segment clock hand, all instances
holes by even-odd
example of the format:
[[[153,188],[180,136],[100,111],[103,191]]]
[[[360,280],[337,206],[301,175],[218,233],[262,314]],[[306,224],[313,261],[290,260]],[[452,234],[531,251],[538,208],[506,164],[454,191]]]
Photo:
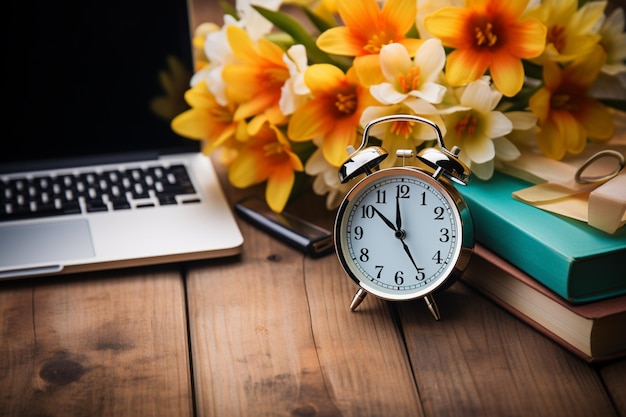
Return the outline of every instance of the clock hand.
[[[402,227],[402,222],[400,209],[399,198],[400,197],[396,196],[396,231],[400,231]]]
[[[372,206],[374,210],[375,213],[384,221],[386,225],[392,229],[392,230],[397,231],[396,227],[394,226],[392,222],[383,215],[379,210]]]
[[[404,249],[409,258],[417,271],[419,272],[420,269],[418,267],[412,255],[408,246],[405,242],[403,237],[400,238]]]

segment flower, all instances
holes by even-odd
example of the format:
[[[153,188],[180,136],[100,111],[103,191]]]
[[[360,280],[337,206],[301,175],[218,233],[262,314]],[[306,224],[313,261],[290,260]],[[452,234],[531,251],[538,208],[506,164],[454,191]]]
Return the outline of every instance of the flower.
[[[229,181],[236,187],[245,188],[267,180],[266,201],[271,209],[278,212],[283,209],[290,195],[295,179],[295,172],[304,170],[301,160],[293,151],[289,142],[282,132],[276,127],[265,123],[245,145],[246,151],[240,152],[230,165],[228,172]]]
[[[544,78],[545,86],[534,94],[530,99],[529,104],[531,111],[538,117],[540,130],[537,135],[538,145],[544,154],[555,159],[562,159],[567,152],[575,154],[582,152],[586,144],[587,138],[598,140],[607,140],[613,136],[614,130],[612,116],[606,107],[588,95],[587,92],[599,73],[606,59],[606,54],[601,47],[596,47],[591,55],[576,59],[572,64],[564,69],[560,68],[557,63],[549,61],[544,64]]]
[[[598,23],[606,6],[606,1],[597,1],[587,2],[578,10],[578,0],[544,0],[541,5],[529,12],[527,16],[533,16],[541,20],[547,26],[546,47],[539,62],[546,59],[563,63],[570,62],[579,57],[589,55],[602,37],[593,29]]]
[[[459,157],[481,178],[486,179],[491,178],[492,170],[491,165],[495,155],[495,148],[494,139],[504,140],[504,136],[510,133],[512,129],[512,122],[503,113],[494,110],[503,94],[492,89],[486,79],[479,79],[458,90],[459,98],[458,110],[445,115],[445,124],[450,127],[444,137],[444,141],[448,147],[457,146],[464,151]],[[475,167],[484,165],[489,164],[482,170]]]
[[[533,58],[541,54],[544,48],[546,30],[544,25],[536,19],[522,17],[527,1],[475,0],[468,0],[465,7],[449,7],[443,8],[426,17],[425,22],[426,29],[434,36],[440,38],[445,45],[456,49],[447,57],[446,76],[449,83],[455,87],[478,79],[489,69],[496,87],[507,96],[513,96],[521,90],[524,77],[522,59]]]
[[[356,142],[360,116],[363,110],[375,102],[371,96],[368,89],[359,84],[355,71],[351,68],[346,75],[338,68],[329,64],[317,64],[308,68],[305,74],[305,83],[311,91],[311,99],[294,112],[290,121],[288,129],[288,136],[295,141],[302,141],[311,140],[317,137],[321,137],[323,154],[331,165],[338,167],[347,157],[346,148]]]
[[[339,183],[338,170],[348,157],[347,147],[360,145],[364,126],[378,117],[399,114],[417,115],[438,124],[447,148],[460,147],[459,158],[470,167],[475,177],[485,180],[524,153],[538,150],[554,160],[580,152],[590,140],[603,141],[611,137],[615,128],[607,104],[623,108],[626,101],[618,91],[615,100],[601,102],[597,96],[602,73],[618,80],[626,74],[626,38],[622,9],[605,16],[606,1],[584,2],[579,6],[576,0],[350,0],[289,0],[305,10],[306,23],[298,21],[281,0],[238,0],[221,27],[203,23],[194,34],[196,69],[184,98],[190,107],[172,119],[172,130],[183,136],[203,142],[204,153],[220,151],[221,162],[227,166],[230,184],[243,188],[265,182],[266,199],[273,210],[282,211],[297,184],[309,185],[316,194],[325,195],[328,209],[336,207],[351,185]],[[397,149],[419,150],[437,144],[434,130],[420,123],[401,121],[373,126],[368,140],[386,149],[389,155],[380,168],[405,163],[394,156]],[[295,181],[297,171],[311,178],[308,182]]]
[[[411,96],[420,98],[431,103],[439,103],[446,91],[446,87],[436,83],[445,63],[445,52],[439,39],[430,39],[423,43],[416,53],[415,60],[412,61],[405,47],[401,44],[395,43],[383,46],[380,53],[380,63],[385,82],[370,87],[371,94],[380,102],[386,104],[396,104]]]
[[[378,57],[377,57],[383,46],[392,43],[402,43],[413,54],[420,42],[416,39],[406,37],[406,34],[414,23],[416,12],[416,0],[387,0],[380,10],[375,0],[352,0],[337,3],[338,13],[345,25],[329,29],[321,34],[317,40],[318,47],[327,53],[332,54],[356,57],[354,64],[357,69],[359,76],[366,85],[371,84],[381,79]]]

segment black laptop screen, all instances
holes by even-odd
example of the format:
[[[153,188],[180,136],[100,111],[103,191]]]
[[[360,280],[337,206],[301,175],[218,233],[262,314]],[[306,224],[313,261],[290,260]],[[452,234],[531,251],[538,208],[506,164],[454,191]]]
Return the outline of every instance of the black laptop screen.
[[[190,35],[186,0],[68,0],[54,1],[36,0],[32,1],[11,1],[5,19],[5,54],[2,87],[3,114],[0,165],[14,164],[20,161],[67,157],[192,146],[198,150],[197,143],[179,137],[172,132],[169,125],[171,118],[186,108],[182,96],[188,85],[191,68]],[[169,96],[162,84],[160,72],[168,72],[176,93]],[[177,77],[172,75],[170,65],[174,60],[186,70]]]

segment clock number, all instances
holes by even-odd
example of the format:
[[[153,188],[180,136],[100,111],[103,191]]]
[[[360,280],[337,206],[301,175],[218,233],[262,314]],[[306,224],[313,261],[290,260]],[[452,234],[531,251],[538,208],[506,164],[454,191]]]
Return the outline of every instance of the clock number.
[[[426,202],[426,192],[422,192],[421,195],[421,204],[422,206],[426,206],[427,205]]]
[[[356,226],[354,230],[355,238],[357,240],[361,240],[363,237],[364,232],[362,227],[360,226]]]
[[[373,218],[375,213],[374,207],[371,205],[362,206],[362,209],[361,218]]]
[[[426,277],[424,270],[424,268],[417,268],[416,280],[420,281],[424,280]]]
[[[369,252],[367,248],[362,248],[360,252],[361,252],[359,258],[361,262],[365,262],[369,261]]]
[[[443,243],[448,242],[450,238],[449,234],[449,230],[447,228],[443,228],[439,230],[442,234],[439,240]]]
[[[403,272],[401,271],[397,271],[394,277],[394,280],[397,285],[403,285],[404,281]]]
[[[439,251],[438,250],[432,258],[436,263],[436,264],[440,264],[442,263],[441,252]]]
[[[386,190],[377,190],[377,198],[376,202],[380,204],[386,204]]]
[[[379,271],[378,272],[376,276],[376,279],[380,279],[381,278],[381,274],[383,270],[384,267],[381,265],[377,265],[376,264],[375,269]]]
[[[396,198],[408,198],[411,196],[409,195],[410,187],[406,184],[401,184],[396,186]]]
[[[439,206],[434,209],[435,216],[434,220],[444,220],[443,213],[444,215],[444,208],[440,206]]]

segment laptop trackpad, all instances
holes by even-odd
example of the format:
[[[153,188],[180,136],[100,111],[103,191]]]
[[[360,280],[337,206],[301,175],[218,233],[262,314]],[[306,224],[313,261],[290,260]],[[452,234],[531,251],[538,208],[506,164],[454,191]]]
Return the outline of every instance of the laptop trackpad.
[[[0,268],[11,265],[18,269],[44,264],[58,265],[64,261],[90,257],[94,257],[94,250],[91,239],[88,221],[83,219],[66,220],[27,225],[19,225],[0,228]]]

